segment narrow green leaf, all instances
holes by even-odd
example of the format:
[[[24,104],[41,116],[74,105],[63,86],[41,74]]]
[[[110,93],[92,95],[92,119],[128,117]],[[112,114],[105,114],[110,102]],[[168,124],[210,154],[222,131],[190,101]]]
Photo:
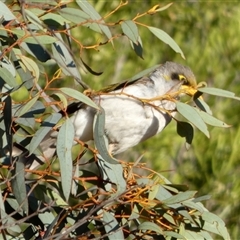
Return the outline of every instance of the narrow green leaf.
[[[113,38],[110,30],[106,25],[103,19],[90,3],[86,0],[80,0],[82,1],[77,1],[77,3],[83,11],[89,15],[92,20],[97,20],[98,25],[99,27],[102,31],[107,37],[109,39]]]
[[[52,129],[56,124],[62,117],[63,116],[59,113],[53,113],[46,119],[44,121],[39,129],[34,135],[31,141],[28,150],[29,148],[29,154],[32,154],[35,150],[40,144],[44,138]]]
[[[182,202],[190,199],[194,197],[197,192],[195,191],[187,191],[185,192],[181,192],[176,195],[172,196],[169,198],[162,201],[164,204],[169,205],[177,203],[181,203]]]
[[[64,108],[66,109],[68,105],[68,102],[66,96],[61,93],[56,93],[52,94],[55,95],[60,99],[62,103]]]
[[[170,7],[173,3],[170,3],[160,8],[157,8],[156,11],[157,12],[163,11]]]
[[[149,74],[155,70],[155,69],[159,67],[159,65],[154,65],[156,66],[151,67],[140,72],[129,79],[129,81],[134,81],[140,78]]]
[[[53,55],[56,60],[56,62],[62,70],[62,71],[66,76],[70,76],[74,77],[77,81],[81,81],[81,77],[78,69],[75,62],[72,54],[69,50],[69,49],[64,42],[64,41],[60,33],[55,33],[55,34],[59,40],[57,42],[53,43],[52,47]]]
[[[38,81],[40,75],[40,71],[38,66],[36,62],[37,61],[35,61],[30,58],[25,56],[21,56],[21,58],[22,62],[32,75],[35,83]]]
[[[59,90],[63,92],[63,93],[76,99],[77,100],[78,100],[96,109],[99,109],[99,107],[89,98],[80,92],[74,89],[66,88],[60,88]]]
[[[70,21],[69,21],[61,16],[62,15],[52,13],[48,13],[46,14],[45,14],[42,16],[41,17],[42,20],[47,22],[48,21],[54,21],[61,25],[62,26],[66,23],[70,23]],[[66,9],[65,7],[64,9]]]
[[[207,113],[211,115],[212,115],[212,112],[210,108],[207,103],[203,100],[199,98],[195,99],[194,98],[194,102],[199,109],[206,112]]]
[[[201,131],[209,138],[210,136],[206,125],[199,114],[198,113],[194,107],[193,107],[181,102],[177,102],[176,104],[177,110],[179,113],[194,125]]]
[[[207,113],[203,111],[198,110],[199,115],[200,115],[204,122],[210,125],[217,127],[221,127],[226,128],[231,127],[231,126],[218,119]]]
[[[25,159],[20,159],[26,157],[24,156],[19,156],[17,162],[16,160],[14,171],[13,169],[13,174],[14,176],[11,182],[12,183],[13,193],[18,203],[26,214],[28,214],[28,202],[25,180],[24,160]]]
[[[143,51],[142,42],[140,37],[140,35],[136,44],[134,42],[130,41],[131,46],[137,55],[138,56],[142,58],[143,60]]]
[[[184,233],[184,235],[183,235],[185,239],[190,240],[205,240],[202,236],[197,233],[193,231],[185,230]]]
[[[203,228],[204,229],[209,231],[209,230],[220,235],[225,239],[230,239],[230,237],[225,225],[224,221],[221,218],[214,214],[210,212],[205,211],[202,215],[202,219],[205,221]],[[208,224],[206,224],[206,222],[210,223],[210,225]]]
[[[160,234],[163,234],[163,232],[161,228],[156,224],[155,223],[146,221],[146,222],[141,223],[138,227],[139,230],[149,231],[150,230]]]
[[[165,231],[164,234],[166,236],[172,237],[176,239],[184,239],[185,240],[185,238],[181,235],[175,232],[169,231]]]
[[[104,160],[112,164],[118,164],[118,162],[110,156],[106,145],[107,140],[105,134],[105,114],[104,109],[100,108],[102,109],[98,111],[95,116],[94,123],[94,141],[97,149],[100,154]]]
[[[139,35],[138,32],[138,28],[136,24],[131,20],[126,20],[128,21],[124,21],[121,23],[121,27],[123,32],[133,43],[138,44]]]
[[[237,97],[236,98],[235,93],[225,90],[221,89],[208,87],[203,87],[205,88],[199,88],[198,91],[212,95],[223,97],[230,98],[238,100],[240,100],[240,97]]]
[[[5,21],[10,21],[16,19],[16,18],[11,11],[3,2],[2,0],[0,3],[0,16],[3,16]]]
[[[202,205],[203,204],[195,203],[195,202],[191,200],[187,200],[187,201],[182,202],[182,204],[190,208],[198,210],[200,213],[203,213],[205,210]]]
[[[23,39],[24,42],[34,44],[51,44],[56,42],[57,40],[56,38],[51,36],[45,35],[35,35],[33,36],[29,36]]]
[[[35,104],[39,97],[37,94],[36,96],[29,101],[21,108],[20,109],[18,113],[17,111],[17,116],[19,117],[23,115],[27,112],[28,112],[29,109],[32,108],[33,105]]]
[[[72,181],[73,170],[72,163],[72,155],[71,151],[73,143],[73,141],[75,133],[74,127],[72,122],[68,117],[65,122],[61,127],[58,134],[57,139],[57,145],[56,149],[60,164],[61,176],[61,184],[63,189],[63,193],[66,200],[67,201],[69,197],[71,189]]]
[[[8,84],[11,87],[17,87],[19,85],[11,72],[5,68],[0,67],[0,78],[2,78],[4,82]]]
[[[109,233],[111,237],[111,239],[125,239],[124,236],[122,229],[119,225],[118,221],[116,219],[113,214],[110,213],[106,211],[104,211],[103,214],[103,219],[104,225],[103,223],[106,233]]]
[[[43,23],[34,12],[30,11],[32,10],[25,9],[24,12],[25,12],[27,17],[29,21],[35,25],[40,29],[43,30]]]
[[[111,157],[109,153],[106,145],[108,145],[107,139],[105,135],[105,119],[104,110],[102,109],[95,114],[94,125],[94,141],[97,149],[100,155],[98,158],[99,165],[102,172],[103,179],[108,179],[112,182],[116,184],[118,186],[116,194],[112,194],[111,198],[115,198],[116,197],[126,190],[126,182],[124,178],[123,177],[123,169],[121,164],[116,161],[113,157]],[[104,187],[107,188],[107,186]]]
[[[90,18],[89,15],[82,11],[83,10],[72,8],[63,8],[58,11],[61,16],[70,21],[77,24],[87,21]]]
[[[174,218],[172,218],[174,217],[168,214],[169,213],[165,213],[163,214],[163,218],[164,218],[170,223],[174,225],[176,225],[176,222]]]
[[[185,58],[185,57],[182,51],[175,41],[165,32],[163,30],[153,27],[148,26],[148,29],[158,38],[162,41],[170,46],[175,52],[180,53],[180,54],[184,60]]]
[[[3,69],[7,69],[12,75],[14,78],[15,80],[16,75],[16,71],[14,66],[12,62],[6,57],[3,57],[1,60],[1,65]]]

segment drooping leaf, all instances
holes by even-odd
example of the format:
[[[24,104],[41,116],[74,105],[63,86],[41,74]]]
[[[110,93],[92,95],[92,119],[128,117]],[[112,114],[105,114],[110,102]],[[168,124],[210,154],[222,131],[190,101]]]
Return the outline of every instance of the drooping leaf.
[[[201,117],[205,123],[206,123],[213,126],[217,127],[221,127],[226,128],[231,127],[231,126],[218,119],[207,113],[203,111],[201,111],[199,110],[198,112]]]
[[[11,72],[5,68],[0,67],[0,78],[2,78],[4,82],[8,84],[11,87],[17,87],[19,85]]]
[[[68,117],[65,122],[61,127],[58,134],[57,139],[57,146],[56,148],[58,157],[59,157],[60,166],[61,174],[61,184],[63,189],[63,193],[66,200],[68,200],[70,193],[71,189],[73,172],[72,161],[72,155],[71,148],[72,150],[73,141],[75,133],[74,127],[72,122]]]
[[[81,10],[79,9],[72,8],[68,7],[70,8],[63,8],[58,11],[61,16],[72,22],[77,24],[87,21],[90,17],[90,16]]]
[[[118,186],[118,190],[115,196],[114,194],[110,197],[114,197],[119,194],[120,194],[125,191],[126,187],[126,182],[124,178],[123,177],[123,169],[120,163],[119,163],[112,157],[110,155],[108,151],[107,146],[108,142],[105,135],[105,119],[104,110],[102,109],[95,114],[94,125],[94,141],[97,149],[100,155],[98,158],[99,164],[101,168],[103,179],[108,179],[112,182],[116,184]]]
[[[48,14],[43,14],[45,15],[41,16],[40,20],[41,18],[45,23],[49,25],[49,22],[53,22],[53,21],[58,23],[58,24],[62,26],[66,23],[69,23],[69,21],[68,21],[60,15],[59,14],[51,13],[46,13]],[[67,9],[66,7],[65,9]]]
[[[139,37],[137,43],[135,43],[131,41],[130,42],[131,46],[137,55],[143,59],[143,51],[142,42],[140,36]]]
[[[7,57],[3,57],[0,61],[0,66],[2,66],[1,70],[2,68],[4,69],[8,70],[12,75],[15,79],[16,76],[16,72],[15,68],[13,64]],[[9,85],[13,87],[13,86],[9,84]],[[2,75],[2,74],[0,75],[1,77]],[[15,81],[17,80],[13,80]]]
[[[240,97],[235,96],[235,93],[225,90],[221,89],[208,87],[203,87],[205,88],[199,88],[198,91],[212,95],[218,96],[221,97],[231,98],[236,100],[240,100]]]
[[[38,99],[39,97],[39,95],[37,95],[34,97],[24,105],[23,106],[17,113],[18,118],[19,117],[23,115],[27,112],[28,112],[29,109],[31,109]]]
[[[55,95],[60,99],[62,103],[64,108],[66,109],[68,105],[68,100],[67,102],[66,96],[61,93],[57,93],[59,92],[52,94]]]
[[[173,237],[174,240],[174,238],[177,239],[185,239],[184,236],[183,236],[178,233],[171,231],[165,231],[164,234],[166,236]]]
[[[136,24],[131,20],[126,20],[121,23],[121,27],[123,32],[134,44],[138,44],[139,35],[138,32],[138,28]]]
[[[34,44],[51,44],[56,42],[57,40],[56,38],[51,36],[45,35],[35,35],[33,36],[29,36],[23,39],[24,42]]]
[[[181,192],[176,195],[172,196],[169,198],[162,201],[164,204],[169,205],[183,202],[183,201],[193,198],[197,192],[195,191],[187,191],[185,192]]]
[[[129,81],[133,81],[145,76],[149,74],[157,68],[160,66],[158,65],[154,65],[156,66],[151,67],[140,72],[129,79]]]
[[[176,104],[177,110],[179,113],[194,125],[201,131],[209,138],[210,136],[206,125],[199,114],[198,113],[194,108],[188,105],[181,102],[177,102]]]
[[[156,11],[157,12],[163,11],[170,7],[173,3],[170,3],[162,7],[157,6],[159,7],[157,8]]]
[[[204,229],[210,231],[211,231],[220,235],[221,237],[222,235],[224,239],[230,239],[230,237],[225,225],[224,221],[221,218],[214,214],[210,212],[205,211],[202,215],[202,218],[205,222],[203,228]],[[206,224],[207,221],[210,224]]]
[[[13,193],[18,203],[27,215],[28,213],[28,201],[26,188],[25,181],[25,177],[24,164],[21,158],[23,158],[26,156],[22,156],[22,155],[17,158],[20,158],[16,161],[14,170],[13,171],[13,176],[11,183],[12,183]]]
[[[63,116],[59,113],[53,113],[46,119],[44,121],[39,129],[34,135],[30,143],[29,148],[29,154],[32,154],[35,150],[40,144],[44,138],[51,130],[62,117]]]
[[[53,54],[56,60],[56,62],[59,66],[63,72],[66,76],[71,76],[78,80],[79,81],[81,81],[81,77],[78,69],[75,62],[71,52],[70,53],[69,49],[64,42],[61,35],[62,34],[56,33],[55,34],[59,40],[54,43],[53,42],[52,48]]]
[[[112,36],[110,29],[106,25],[103,19],[99,14],[87,0],[83,0],[81,1],[77,1],[77,3],[83,11],[89,15],[92,20],[97,20],[97,23],[102,32],[106,35],[109,40],[110,38],[111,40]]]
[[[161,228],[156,224],[152,222],[144,221],[146,222],[141,223],[138,227],[139,230],[143,230],[147,231],[150,230],[155,232],[159,234],[163,234],[163,232]]]
[[[99,107],[89,98],[85,95],[78,91],[74,89],[66,88],[60,88],[59,90],[68,95],[69,96],[73,97],[73,98],[86,104],[96,109],[99,109]]]
[[[109,233],[109,237],[110,235],[112,239],[124,239],[124,235],[121,227],[120,227],[118,222],[114,216],[114,215],[106,211],[103,211],[103,219],[104,225],[103,223],[106,233]]]
[[[35,82],[35,84],[38,80],[40,75],[40,71],[38,66],[35,61],[34,61],[30,58],[23,55],[21,55],[20,58],[22,61],[22,62],[32,75]]]
[[[207,113],[211,115],[212,115],[212,112],[210,108],[207,103],[203,100],[199,98],[195,99],[194,98],[194,102],[199,109],[206,112]]]
[[[5,21],[10,21],[14,19],[16,19],[16,18],[10,10],[3,2],[2,0],[0,3],[0,16],[3,16]]]
[[[180,54],[184,60],[185,58],[185,57],[182,51],[175,41],[165,32],[162,30],[158,28],[148,26],[148,29],[158,38],[162,41],[170,46],[175,52],[180,53]]]
[[[35,13],[31,11],[31,8],[30,10],[26,9],[24,11],[26,15],[28,20],[32,23],[38,27],[36,28],[43,30],[43,25],[44,25],[43,23]]]

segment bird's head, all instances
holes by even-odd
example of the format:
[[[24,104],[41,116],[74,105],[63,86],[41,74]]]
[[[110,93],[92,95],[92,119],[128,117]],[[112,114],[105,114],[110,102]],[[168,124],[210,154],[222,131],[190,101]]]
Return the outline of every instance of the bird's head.
[[[185,94],[193,96],[196,91],[196,88],[197,84],[196,79],[191,69],[188,67],[172,62],[166,62],[158,67],[155,71],[150,74],[150,78],[156,82],[154,83],[159,85],[158,87],[160,91],[160,95],[166,94],[168,93],[179,92],[179,96]]]

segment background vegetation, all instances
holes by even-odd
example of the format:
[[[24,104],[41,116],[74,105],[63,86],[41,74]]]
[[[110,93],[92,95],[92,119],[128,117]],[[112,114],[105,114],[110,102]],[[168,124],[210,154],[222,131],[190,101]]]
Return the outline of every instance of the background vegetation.
[[[140,35],[142,39],[143,49],[143,58],[137,57],[135,53],[131,48],[126,37],[120,37],[114,40],[114,49],[110,43],[93,48],[79,50],[79,45],[73,43],[72,52],[78,64],[82,66],[79,56],[96,72],[103,72],[100,76],[94,76],[80,68],[83,80],[93,89],[99,89],[104,86],[128,78],[145,69],[168,60],[188,65],[194,72],[198,82],[205,81],[208,85],[232,91],[240,97],[240,43],[239,39],[240,31],[240,4],[236,2],[202,2],[176,1],[171,7],[152,16],[148,15],[141,18],[143,24],[160,28],[166,32],[176,41],[183,51],[187,60],[183,59],[167,45],[161,42],[144,27],[139,26]],[[134,161],[144,152],[143,162],[147,162],[147,166],[167,177],[170,181],[176,184],[188,184],[189,189],[198,191],[199,196],[210,194],[212,198],[206,202],[206,206],[209,210],[222,218],[226,224],[232,239],[238,239],[240,235],[240,221],[239,217],[240,211],[240,181],[239,177],[240,171],[239,159],[240,153],[240,126],[239,121],[240,105],[238,101],[223,98],[204,96],[206,101],[210,106],[215,116],[233,126],[227,129],[212,128],[210,132],[212,138],[208,139],[201,133],[196,131],[192,146],[187,152],[184,146],[184,140],[176,134],[176,127],[174,121],[159,135],[121,154],[118,158],[130,161]],[[130,19],[159,3],[150,0],[148,1],[131,1],[117,11],[108,18],[108,23]],[[89,34],[89,28],[73,29],[72,35],[86,46],[91,46],[104,40],[97,34]],[[119,1],[93,1],[91,5],[103,16],[118,6]],[[56,87],[63,86],[74,87],[74,82],[70,80],[54,83]],[[54,64],[45,65],[51,77],[58,69]],[[119,31],[118,26],[113,26],[111,31]],[[44,87],[44,78],[39,82]],[[12,1],[6,1],[6,4],[12,4]]]
[[[207,1],[175,1],[173,5],[167,10],[155,15],[151,18],[147,17],[143,20],[145,24],[155,26],[164,30],[176,41],[183,51],[187,60],[183,59],[170,48],[156,38],[144,28],[140,28],[144,51],[143,55],[144,59],[138,58],[129,46],[128,41],[122,40],[115,42],[116,48],[121,47],[121,51],[115,51],[109,46],[87,56],[88,62],[93,68],[104,73],[100,76],[91,78],[91,86],[97,89],[121,79],[127,79],[131,75],[156,64],[169,60],[187,65],[192,68],[198,82],[206,81],[208,85],[232,91],[240,97],[240,43],[239,39],[240,33],[240,4],[236,1],[231,2]],[[240,211],[239,197],[240,193],[240,182],[239,178],[240,166],[239,162],[240,150],[239,146],[240,142],[240,105],[238,101],[228,100],[221,98],[204,96],[215,115],[232,126],[230,129],[212,128],[210,133],[212,138],[208,139],[202,134],[196,131],[192,146],[189,151],[185,150],[183,139],[176,135],[175,122],[169,126],[159,135],[139,145],[120,156],[124,159],[135,160],[139,153],[145,153],[142,161],[148,161],[148,165],[162,173],[172,181],[189,185],[190,189],[197,189],[200,195],[209,193],[213,196],[207,203],[207,208],[218,214],[225,220],[232,238],[237,240],[240,235],[239,227],[240,223],[239,215]],[[142,1],[140,5],[138,1],[132,1],[115,15],[116,19],[123,19],[128,18],[129,14],[135,15],[156,4],[156,1]],[[117,1],[109,2],[100,1],[95,7],[101,13],[107,12],[109,8],[113,8],[117,5]],[[110,62],[112,67],[106,67]]]

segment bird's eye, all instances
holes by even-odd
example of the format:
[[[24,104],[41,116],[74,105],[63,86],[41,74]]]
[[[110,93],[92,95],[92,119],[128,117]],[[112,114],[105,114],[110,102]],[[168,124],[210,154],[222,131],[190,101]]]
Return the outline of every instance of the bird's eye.
[[[188,82],[185,76],[181,74],[173,73],[172,72],[171,78],[172,80],[183,81],[183,84],[187,84]]]
[[[179,74],[178,77],[179,75],[179,80],[182,81],[186,81],[186,77],[183,75]]]

